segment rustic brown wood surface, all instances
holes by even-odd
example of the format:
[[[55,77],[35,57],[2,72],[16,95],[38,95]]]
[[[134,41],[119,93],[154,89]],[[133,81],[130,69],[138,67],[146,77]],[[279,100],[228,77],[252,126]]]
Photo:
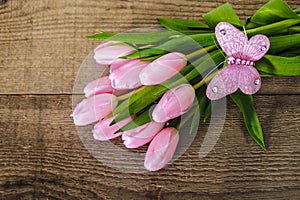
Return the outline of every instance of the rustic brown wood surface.
[[[108,166],[105,162],[101,162],[94,158],[84,146],[70,117],[72,106],[72,91],[77,72],[81,63],[98,42],[82,38],[100,29],[117,32],[139,27],[158,26],[155,17],[173,17],[187,19],[199,19],[201,15],[222,4],[226,0],[190,0],[186,1],[176,0],[47,0],[0,0],[0,174],[0,198],[5,199],[300,199],[300,81],[298,77],[272,78],[263,78],[263,85],[260,93],[254,96],[258,114],[264,130],[268,149],[265,153],[256,145],[248,135],[237,107],[229,100],[224,128],[216,147],[204,158],[198,158],[199,149],[208,126],[207,124],[201,124],[194,142],[182,156],[166,168],[158,172],[138,173],[125,173]],[[268,0],[229,0],[240,17],[244,20]],[[120,165],[134,167],[134,159],[120,159]],[[290,0],[286,2],[293,8],[299,7],[299,0]],[[105,155],[108,160],[117,152],[111,149],[113,155]]]

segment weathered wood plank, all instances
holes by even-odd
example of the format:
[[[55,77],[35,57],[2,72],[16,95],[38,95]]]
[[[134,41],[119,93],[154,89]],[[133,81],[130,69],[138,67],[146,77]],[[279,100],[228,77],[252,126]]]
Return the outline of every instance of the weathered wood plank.
[[[100,29],[117,32],[134,28],[159,26],[156,22],[156,17],[173,17],[187,19],[200,19],[201,15],[222,4],[225,0],[212,1],[205,0],[177,1],[157,0],[140,0],[136,1],[132,0],[125,1],[117,0],[107,1],[61,0],[41,1],[19,0],[10,0],[1,2],[0,9],[0,67],[1,71],[0,76],[0,94],[71,94],[73,83],[80,65],[85,57],[99,42],[84,39],[83,37],[93,33]],[[295,78],[277,78],[275,79],[266,79],[261,92],[264,93],[299,93],[299,79]],[[268,1],[266,0],[240,1],[230,0],[238,15],[243,19],[252,14],[262,5]],[[294,8],[299,7],[299,0],[289,0],[288,3]]]
[[[256,95],[255,100],[258,114],[265,132],[268,149],[265,153],[252,141],[243,125],[242,118],[235,105],[229,100],[227,114],[224,129],[217,144],[207,157],[200,159],[198,152],[209,124],[203,124],[199,127],[198,134],[193,143],[183,155],[171,165],[161,171],[150,173],[126,173],[107,166],[107,162],[117,155],[116,146],[110,149],[111,154],[103,157],[109,160],[101,163],[92,157],[82,144],[70,117],[71,95],[0,95],[0,134],[0,194],[4,199],[31,198],[79,199],[86,198],[93,199],[97,198],[116,199],[175,199],[239,199],[243,198],[252,199],[298,199],[300,192],[300,138],[299,133],[300,107],[298,95]],[[119,161],[119,165],[134,167],[135,163],[134,158],[130,159],[124,158]]]

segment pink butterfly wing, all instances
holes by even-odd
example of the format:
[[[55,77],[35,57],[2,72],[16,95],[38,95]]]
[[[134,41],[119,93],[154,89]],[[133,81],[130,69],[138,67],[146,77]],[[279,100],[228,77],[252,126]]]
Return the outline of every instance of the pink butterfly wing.
[[[270,48],[270,43],[268,38],[264,35],[259,34],[254,36],[246,43],[242,54],[243,54],[241,58],[245,60],[254,61],[256,61],[262,58]]]
[[[211,81],[208,85],[206,92],[207,97],[211,100],[216,100],[226,96],[234,92],[238,89],[238,82],[240,73],[239,72],[239,66],[235,65],[228,65],[228,66],[221,70]]]
[[[208,98],[212,100],[216,100],[226,96],[235,92],[239,87],[243,93],[248,94],[253,94],[257,92],[260,88],[261,84],[261,79],[259,73],[253,66],[244,64],[240,65],[230,64],[222,70],[212,79],[207,88],[206,93]],[[253,37],[248,41],[247,36],[232,25],[226,22],[220,22],[215,29],[216,37],[221,47],[226,54],[230,57],[247,61],[254,62],[258,60],[263,57],[270,48],[270,44],[269,39],[265,36],[260,34]]]
[[[232,25],[226,22],[221,22],[219,23],[218,23],[215,29],[216,38],[217,38],[219,44],[225,53],[230,57],[241,58],[242,54],[243,51],[247,42],[247,38],[245,34],[244,34]]]
[[[257,92],[260,88],[261,84],[261,78],[257,70],[252,66],[244,65],[245,66],[240,66],[240,74],[238,80],[238,86],[244,94],[253,94]]]

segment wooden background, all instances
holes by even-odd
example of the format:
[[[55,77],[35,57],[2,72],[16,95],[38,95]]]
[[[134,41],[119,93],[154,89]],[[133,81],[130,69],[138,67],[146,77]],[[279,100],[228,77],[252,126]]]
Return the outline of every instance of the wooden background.
[[[100,29],[115,32],[141,27],[158,26],[155,17],[173,17],[185,19],[199,19],[201,15],[222,4],[225,0],[93,0],[0,0],[0,174],[0,198],[7,199],[218,199],[300,199],[300,101],[300,78],[263,78],[262,90],[254,96],[258,114],[264,130],[268,150],[264,153],[249,137],[243,124],[242,117],[235,105],[229,100],[224,130],[216,146],[208,156],[201,159],[197,156],[207,124],[199,126],[199,133],[193,144],[179,159],[161,171],[142,174],[121,172],[95,159],[83,145],[69,115],[72,109],[72,90],[77,72],[86,56],[99,42],[82,38]],[[229,0],[240,17],[244,20],[268,0]],[[299,7],[299,0],[287,0],[292,9]],[[131,159],[119,161],[124,165],[132,166]]]

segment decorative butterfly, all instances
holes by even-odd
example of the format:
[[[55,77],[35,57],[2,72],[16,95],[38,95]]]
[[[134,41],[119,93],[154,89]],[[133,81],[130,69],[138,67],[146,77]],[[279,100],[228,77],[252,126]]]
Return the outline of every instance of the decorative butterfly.
[[[212,79],[207,88],[206,93],[207,97],[212,100],[216,100],[226,96],[235,92],[239,88],[243,93],[248,94],[253,94],[257,92],[260,88],[261,84],[261,80],[260,76],[258,72],[254,67],[254,62],[262,58],[266,53],[269,49],[270,45],[269,39],[264,35],[259,34],[254,36],[249,40],[248,40],[246,35],[237,29],[232,25],[226,22],[221,22],[216,25],[215,32],[219,44],[224,52],[228,55],[227,63],[228,65],[223,69]]]

